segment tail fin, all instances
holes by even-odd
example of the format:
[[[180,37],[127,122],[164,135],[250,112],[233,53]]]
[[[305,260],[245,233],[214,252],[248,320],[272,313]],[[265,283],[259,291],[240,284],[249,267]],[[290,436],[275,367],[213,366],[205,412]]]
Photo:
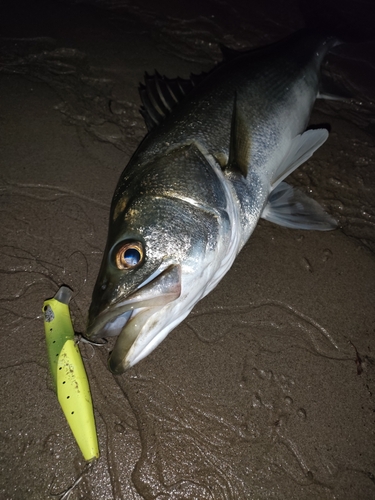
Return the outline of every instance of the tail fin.
[[[375,41],[374,29],[375,9],[375,2],[372,0],[359,0],[355,1],[349,0],[317,0],[300,0],[299,4],[300,10],[304,18],[306,27],[316,32],[333,35],[347,43],[359,43]]]

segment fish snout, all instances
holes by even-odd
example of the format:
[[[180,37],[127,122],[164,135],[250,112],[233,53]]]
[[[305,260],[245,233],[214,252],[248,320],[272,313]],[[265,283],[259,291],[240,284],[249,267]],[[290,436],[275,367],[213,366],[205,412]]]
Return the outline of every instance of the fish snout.
[[[110,357],[109,366],[112,372],[117,374],[121,373],[134,364],[131,359],[139,356],[143,350],[147,350],[148,345],[153,342],[154,337],[158,335],[158,321],[147,321],[166,305],[176,300],[181,294],[181,266],[174,264],[162,270],[152,280],[146,279],[143,284],[127,297],[123,297],[103,309],[100,302],[93,300],[90,306],[86,337],[91,340],[95,340],[106,337],[119,336]]]

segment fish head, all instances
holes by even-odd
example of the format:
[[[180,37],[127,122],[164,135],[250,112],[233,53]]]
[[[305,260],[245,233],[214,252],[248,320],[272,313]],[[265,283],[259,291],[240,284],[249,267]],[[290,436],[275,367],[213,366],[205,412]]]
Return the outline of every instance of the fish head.
[[[199,188],[206,197],[211,189],[198,186],[195,193],[181,182],[182,172],[178,182],[175,177],[178,166],[189,160],[201,163],[206,161],[193,153],[188,149],[163,159],[143,174],[141,180],[136,174],[127,183],[127,188],[119,190],[113,201],[108,239],[102,263],[93,293],[86,335],[91,340],[113,336],[119,336],[109,359],[109,367],[112,372],[118,374],[137,363],[151,352],[166,336],[176,326],[186,317],[194,305],[205,293],[216,263],[216,253],[219,247],[225,251],[226,241],[217,244],[225,224],[214,210],[202,209],[199,198]],[[194,202],[188,199],[186,193],[194,194]],[[185,196],[181,196],[180,189],[184,190]]]

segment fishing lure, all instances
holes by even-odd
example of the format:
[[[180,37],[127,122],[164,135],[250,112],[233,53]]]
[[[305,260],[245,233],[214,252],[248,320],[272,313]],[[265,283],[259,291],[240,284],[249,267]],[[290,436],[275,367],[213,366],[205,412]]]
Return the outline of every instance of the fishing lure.
[[[99,449],[90,390],[86,373],[80,353],[74,338],[74,331],[70,315],[69,304],[73,292],[67,286],[62,286],[53,298],[45,301],[43,307],[45,331],[50,367],[58,399],[67,420],[85,460],[90,461],[99,457]]]

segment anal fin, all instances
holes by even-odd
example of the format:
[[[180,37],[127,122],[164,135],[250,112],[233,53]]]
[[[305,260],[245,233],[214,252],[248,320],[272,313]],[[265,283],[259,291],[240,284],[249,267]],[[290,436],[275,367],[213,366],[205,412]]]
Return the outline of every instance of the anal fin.
[[[319,92],[317,96],[317,99],[328,100],[344,102],[351,102],[352,98],[353,97],[347,97],[329,93],[325,92]]]
[[[350,102],[353,98],[353,94],[346,88],[342,85],[340,85],[332,80],[332,79],[323,74],[321,77],[319,92],[317,96],[318,99],[335,100],[333,101]]]

